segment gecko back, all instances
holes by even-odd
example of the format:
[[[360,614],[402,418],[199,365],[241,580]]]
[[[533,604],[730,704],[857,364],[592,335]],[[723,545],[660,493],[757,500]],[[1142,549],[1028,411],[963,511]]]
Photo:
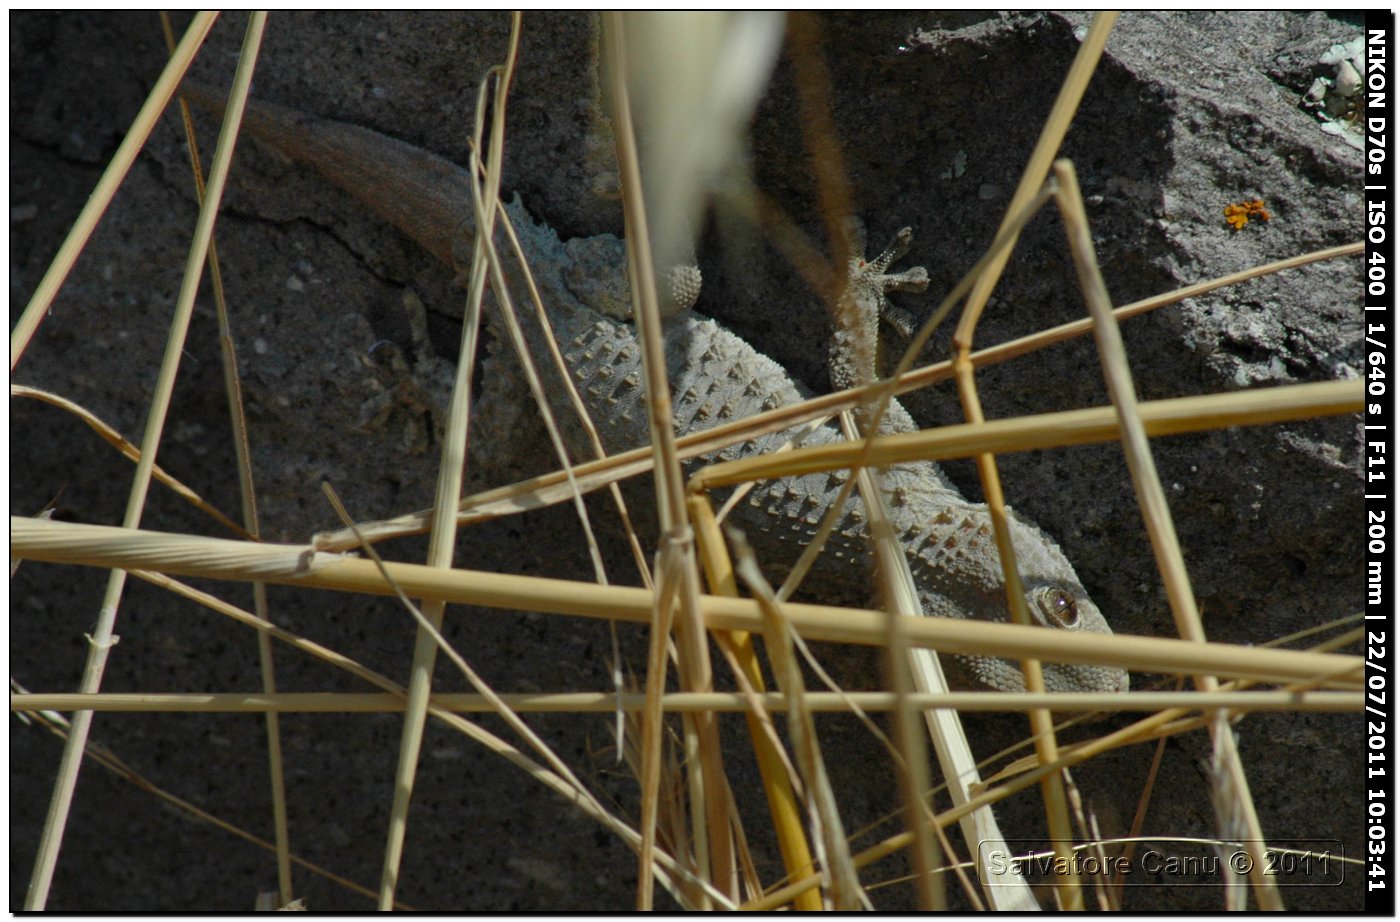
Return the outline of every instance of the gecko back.
[[[914,462],[882,468],[881,481],[893,524],[905,548],[925,615],[1008,621],[1005,584],[986,507],[966,500],[934,463]],[[531,268],[550,302],[553,333],[607,451],[614,453],[645,445],[649,438],[640,347],[632,326],[584,305],[568,251],[547,228],[534,224],[518,203],[509,206],[518,231],[531,242]],[[664,338],[674,426],[683,435],[805,400],[812,395],[775,362],[717,323],[686,311],[665,322]],[[836,502],[848,473],[838,471],[786,477],[758,484],[731,513],[731,522],[746,532],[760,559],[781,575],[812,540],[826,511]],[[1012,513],[1012,534],[1029,609],[1040,624],[1056,629],[1112,633],[1057,544],[1035,525]],[[836,527],[804,586],[807,593],[824,601],[864,603],[869,599],[870,548],[861,501],[854,495],[845,501]],[[996,657],[944,657],[955,685],[1010,690],[1023,688],[1019,665]],[[1120,669],[1047,663],[1043,665],[1047,689],[1061,691],[1117,691],[1127,688],[1128,676]],[[775,451],[793,437],[787,430],[741,442],[687,463],[688,473],[706,463]],[[842,439],[834,424],[825,424],[808,433],[803,445],[831,444]],[[908,431],[914,424],[896,401],[887,415],[885,431]],[[588,452],[580,429],[566,424],[571,451]],[[573,412],[560,398],[553,409],[562,422]],[[536,367],[548,367],[549,355],[536,345]],[[625,258],[621,242],[609,239],[618,260]]]
[[[605,235],[561,243],[553,230],[532,220],[517,200],[507,208],[550,314],[553,330],[608,451],[615,452],[644,445],[650,435],[642,401],[640,351],[631,325],[599,311],[616,311],[626,285],[622,243]],[[471,248],[470,175],[445,159],[369,130],[255,102],[249,107],[249,132],[285,155],[308,163],[447,263]],[[965,500],[932,463],[895,464],[882,472],[887,503],[908,557],[925,614],[993,621],[1008,620],[1003,577],[985,507]],[[780,366],[719,325],[683,310],[666,329],[666,351],[677,431],[686,434],[809,397]],[[758,485],[734,511],[734,523],[746,531],[760,557],[775,567],[787,566],[811,539],[825,510],[834,504],[846,474],[837,472],[783,478]],[[1044,626],[1065,630],[1111,633],[1056,543],[1035,525],[1013,515],[1011,532],[1031,613]],[[811,593],[832,601],[865,601],[870,553],[859,499],[843,503],[837,527],[806,585]],[[484,362],[485,384],[475,427],[478,446],[506,443],[528,409],[525,384],[513,357],[502,355],[498,337],[495,353]],[[1023,685],[1018,664],[997,658],[944,657],[957,683],[1016,691]],[[1045,664],[1046,687],[1053,690],[1117,691],[1128,687],[1127,673],[1115,668]],[[547,386],[575,459],[590,457],[591,447],[558,388]],[[731,447],[691,464],[774,450],[791,437],[782,431]],[[516,304],[531,303],[520,268],[507,256]],[[537,368],[554,366],[539,330],[529,340]],[[807,436],[806,445],[839,440],[837,429],[827,424]],[[192,90],[204,106],[222,108],[217,96]],[[896,405],[892,425],[913,427]],[[502,235],[500,252],[511,253]]]

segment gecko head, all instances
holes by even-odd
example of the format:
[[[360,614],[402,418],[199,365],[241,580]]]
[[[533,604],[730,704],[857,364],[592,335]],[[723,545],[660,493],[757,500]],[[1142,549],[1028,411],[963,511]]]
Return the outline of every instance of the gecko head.
[[[1065,631],[1107,634],[1111,632],[1098,608],[1077,583],[1051,581],[1025,584],[1025,601],[1033,622],[1040,626]],[[950,681],[959,686],[1014,692],[1025,691],[1024,678],[1018,661],[987,655],[955,654],[944,659],[953,661],[949,674]],[[1129,674],[1121,668],[1090,664],[1071,664],[1041,660],[1044,689],[1051,692],[1126,692],[1129,687]],[[1003,595],[996,620],[1009,621]]]
[[[1022,581],[1026,606],[1034,623],[1044,628],[1075,633],[1112,634],[1106,619],[1082,585],[1075,571],[1054,540],[1033,524],[1013,513],[1010,521],[1012,540]],[[1060,663],[1042,660],[1042,674],[1047,692],[1121,692],[1129,689],[1129,674],[1123,669],[1110,666]],[[954,660],[950,678],[958,684],[1006,691],[1024,691],[1024,681],[1019,661],[990,656],[957,654],[947,659]],[[964,611],[973,611],[984,620],[1011,621],[1007,610],[1004,579],[993,548],[990,559],[994,568],[975,599],[963,601]]]

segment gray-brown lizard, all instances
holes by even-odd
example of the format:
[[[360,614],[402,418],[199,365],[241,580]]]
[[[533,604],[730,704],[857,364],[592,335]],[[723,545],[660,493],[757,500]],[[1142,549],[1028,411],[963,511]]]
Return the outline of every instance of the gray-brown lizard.
[[[533,222],[518,200],[506,207],[550,315],[553,331],[608,452],[631,449],[648,440],[639,346],[629,323],[596,310],[615,301],[627,260],[622,242],[607,235],[561,242],[550,227]],[[471,236],[469,174],[444,159],[373,131],[265,103],[250,104],[244,126],[261,142],[320,171],[449,265]],[[883,482],[894,525],[903,542],[926,615],[1001,621],[1008,620],[1003,577],[986,508],[963,498],[934,464],[923,462],[885,468]],[[666,322],[665,345],[677,432],[686,433],[803,400],[810,395],[777,364],[716,323],[685,310]],[[847,475],[836,472],[790,477],[757,485],[731,515],[764,559],[788,562],[810,541],[824,512],[833,504]],[[1110,633],[1109,627],[1053,539],[1027,520],[1012,516],[1012,535],[1030,611],[1043,626],[1064,630]],[[860,500],[848,500],[820,562],[805,585],[817,595],[850,598],[865,585],[869,556]],[[486,385],[474,421],[474,442],[508,440],[521,411],[519,372],[498,355],[484,363]],[[953,684],[1016,691],[1023,687],[1019,665],[996,657],[943,657]],[[1119,668],[1045,663],[1046,688],[1061,691],[1126,691],[1129,676]],[[869,264],[854,267],[849,289],[879,307],[887,290],[910,277],[884,275],[896,255],[887,253]],[[726,448],[699,462],[774,450],[790,439],[789,432],[777,432]],[[585,456],[588,444],[563,402],[556,409],[571,450]],[[892,404],[882,432],[915,428],[903,407]],[[804,445],[828,443],[841,438],[834,425],[824,425],[807,435]],[[553,367],[542,342],[531,338],[538,368]],[[196,101],[217,107],[218,101],[194,90]],[[510,273],[512,286],[522,285],[517,271]]]

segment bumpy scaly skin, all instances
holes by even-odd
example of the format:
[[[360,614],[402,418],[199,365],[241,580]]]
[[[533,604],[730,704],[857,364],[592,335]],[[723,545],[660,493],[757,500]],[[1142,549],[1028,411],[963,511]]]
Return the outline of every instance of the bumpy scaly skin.
[[[932,615],[1007,621],[1004,583],[986,507],[966,501],[931,462],[885,468],[883,484],[894,525],[906,548],[925,613]],[[711,320],[686,313],[665,325],[665,344],[676,431],[686,434],[810,397],[778,365]],[[553,312],[554,333],[608,451],[620,451],[642,445],[648,436],[640,352],[632,327],[582,307]],[[810,541],[845,480],[844,472],[785,478],[758,485],[733,512],[733,523],[745,530],[762,558],[790,563]],[[1045,626],[1107,634],[1111,631],[1053,540],[1029,522],[1013,516],[1013,539],[1031,611]],[[807,588],[824,597],[849,597],[865,585],[870,555],[859,499],[850,498]],[[957,684],[1017,691],[1023,687],[1019,666],[1006,660],[983,657],[944,657]],[[1117,669],[1045,664],[1045,680],[1049,689],[1115,691],[1126,686],[1127,674]],[[879,259],[855,274],[850,287],[863,300],[915,282],[916,275],[884,276],[891,259]],[[781,431],[732,447],[693,464],[775,450],[790,437]],[[552,232],[533,224],[521,209],[515,216],[517,227],[531,225],[535,252],[550,252]],[[915,427],[902,406],[892,403],[882,431],[909,431]],[[827,444],[841,437],[829,424],[812,433],[803,444]]]
[[[648,440],[640,350],[631,326],[594,308],[617,311],[615,294],[626,258],[621,242],[606,235],[562,244],[551,229],[533,222],[518,201],[507,207],[550,315],[554,333],[608,452],[631,449]],[[372,132],[263,105],[255,107],[251,131],[287,155],[307,162],[361,198],[439,256],[453,251],[452,234],[471,231],[456,223],[427,225],[423,216],[467,213],[467,175],[447,162]],[[925,613],[929,615],[1007,621],[1004,583],[986,508],[966,501],[932,463],[913,463],[886,468],[883,479],[893,523],[906,548]],[[685,311],[666,322],[665,344],[677,431],[685,434],[810,397],[780,366],[719,325]],[[846,477],[839,472],[787,478],[758,485],[732,514],[764,560],[789,563],[811,539]],[[1047,627],[1109,634],[1110,630],[1054,541],[1029,522],[1013,516],[1013,538],[1031,612]],[[870,556],[859,499],[850,499],[819,563],[805,585],[820,597],[845,600],[863,591]],[[495,356],[485,362],[486,388],[475,416],[482,423],[473,445],[508,442],[523,411],[525,388],[511,356]],[[1007,690],[1023,688],[1016,663],[989,657],[944,657],[956,684]],[[1114,691],[1127,688],[1127,673],[1114,668],[1045,664],[1044,673],[1049,690]],[[897,254],[880,256],[864,273],[855,272],[847,295],[883,303],[883,292],[913,277],[883,275]],[[790,437],[783,431],[728,448],[698,463],[776,449]],[[576,457],[587,457],[590,450],[562,399],[554,408]],[[914,428],[906,413],[895,404],[882,431]],[[829,424],[809,435],[804,444],[825,444],[841,438]],[[530,338],[537,367],[553,368],[538,335]],[[528,304],[518,272],[510,272],[517,304]],[[433,182],[400,173],[419,169],[427,158]],[[405,195],[427,199],[405,209]]]

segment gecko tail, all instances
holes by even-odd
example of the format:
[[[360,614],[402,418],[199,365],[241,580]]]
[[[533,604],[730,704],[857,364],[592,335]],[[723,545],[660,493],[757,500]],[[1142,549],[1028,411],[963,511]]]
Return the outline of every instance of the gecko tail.
[[[369,129],[309,114],[270,102],[249,100],[242,129],[257,142],[293,160],[309,164],[338,187],[350,193],[449,267],[453,265],[453,243],[472,233],[470,176],[467,170],[442,157]],[[223,112],[226,102],[222,94],[202,85],[185,80],[179,92],[193,104],[217,114]]]

